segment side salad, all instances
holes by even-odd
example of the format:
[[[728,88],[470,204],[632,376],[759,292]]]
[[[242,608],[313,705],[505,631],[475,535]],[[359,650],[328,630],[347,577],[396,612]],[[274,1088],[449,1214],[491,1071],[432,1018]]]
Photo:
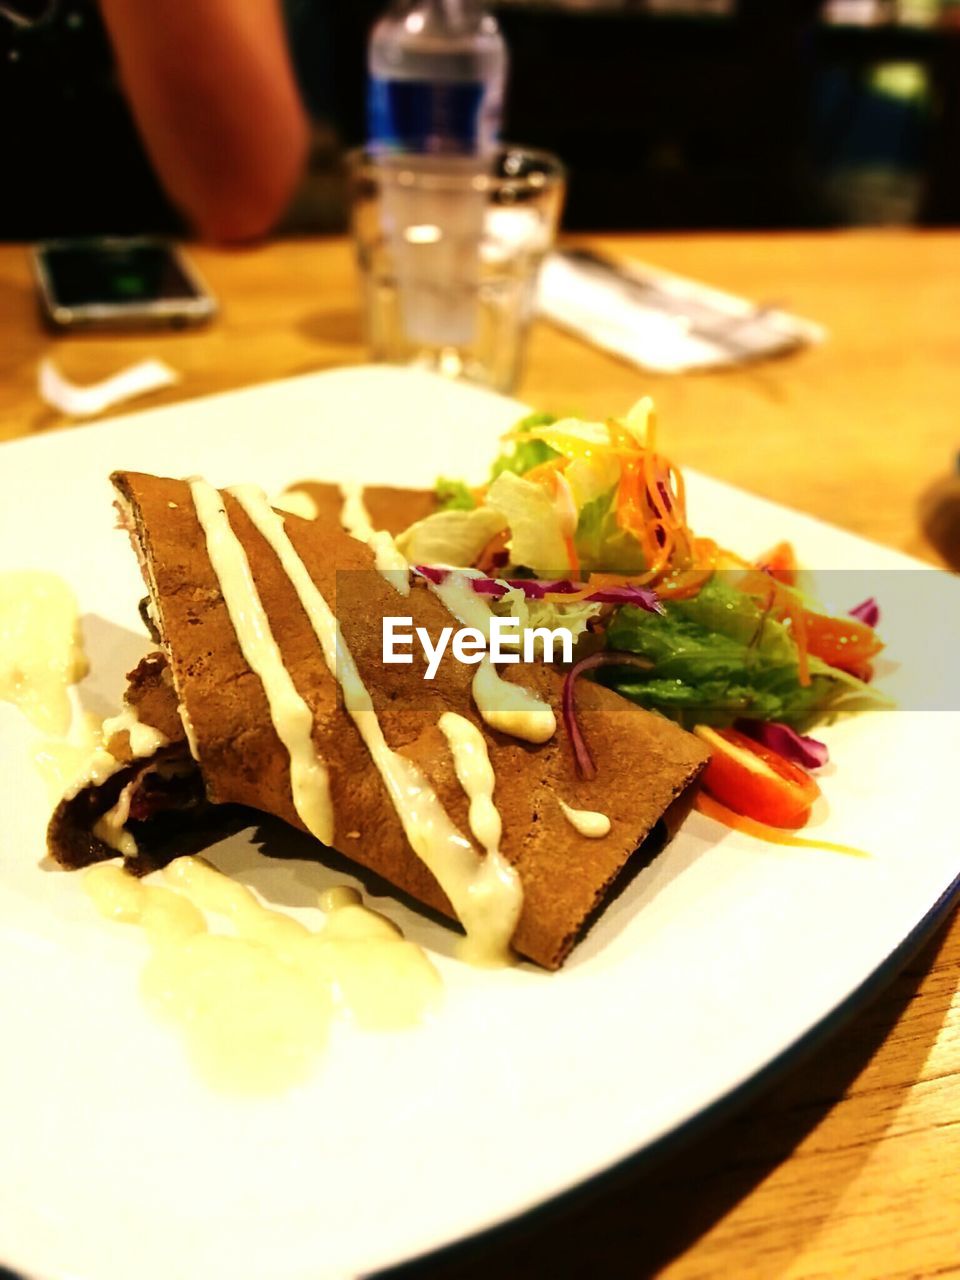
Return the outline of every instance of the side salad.
[[[673,719],[702,736],[714,753],[704,784],[721,808],[772,828],[797,828],[806,822],[819,789],[809,773],[826,762],[826,748],[808,735],[811,728],[846,713],[889,704],[871,685],[873,660],[883,647],[875,629],[880,614],[874,600],[863,601],[842,618],[825,613],[798,585],[798,567],[792,548],[785,541],[753,561],[690,529],[682,473],[658,448],[652,400],[644,397],[624,417],[597,422],[532,413],[508,432],[485,485],[474,488],[446,477],[436,481],[438,511],[409,528],[397,541],[404,555],[428,577],[451,567],[474,569],[474,589],[485,592],[496,611],[514,613],[524,626],[568,627],[578,644],[564,708],[581,771],[588,777],[597,767],[576,726],[573,682],[586,671],[634,702]]]

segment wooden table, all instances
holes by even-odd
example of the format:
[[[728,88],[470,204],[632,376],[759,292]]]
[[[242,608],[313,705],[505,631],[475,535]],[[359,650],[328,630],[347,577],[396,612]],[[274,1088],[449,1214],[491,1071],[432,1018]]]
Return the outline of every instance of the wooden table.
[[[960,966],[960,922],[954,919],[870,1008],[739,1115],[650,1171],[634,1170],[593,1196],[430,1264],[423,1273],[439,1277],[641,1275],[680,1277],[921,1277],[960,1274],[960,1012],[955,996]],[[960,441],[960,233],[858,232],[816,235],[596,238],[596,246],[633,254],[762,300],[775,300],[827,325],[832,337],[821,349],[731,373],[671,378],[643,374],[546,326],[535,329],[521,397],[541,407],[605,416],[649,390],[658,403],[665,447],[677,460],[896,547],[936,559],[917,527],[919,495],[952,466]],[[42,354],[53,354],[65,373],[79,381],[95,379],[147,354],[162,356],[183,374],[183,381],[144,405],[358,361],[364,358],[348,247],[341,241],[283,243],[245,254],[196,250],[196,260],[224,306],[222,320],[206,332],[50,339],[38,324],[24,249],[0,248],[0,439],[11,439],[63,425],[35,394],[36,364]]]

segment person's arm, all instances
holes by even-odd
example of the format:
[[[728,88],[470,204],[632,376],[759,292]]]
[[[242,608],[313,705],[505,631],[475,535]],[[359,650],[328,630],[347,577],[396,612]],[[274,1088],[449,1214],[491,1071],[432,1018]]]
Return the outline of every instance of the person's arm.
[[[149,155],[168,194],[202,235],[221,241],[239,241],[265,234],[282,212],[300,176],[306,153],[308,129],[287,51],[279,0],[101,0],[102,11],[118,60],[125,91]]]

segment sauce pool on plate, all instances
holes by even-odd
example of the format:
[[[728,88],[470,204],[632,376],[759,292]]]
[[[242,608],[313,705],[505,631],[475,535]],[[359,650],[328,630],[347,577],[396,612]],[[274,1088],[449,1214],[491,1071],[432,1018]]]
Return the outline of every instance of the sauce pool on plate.
[[[325,891],[319,902],[327,916],[318,931],[261,904],[251,891],[196,857],[180,857],[163,870],[163,884],[146,884],[115,864],[99,864],[84,874],[84,889],[104,918],[142,927],[151,948],[141,981],[147,1004],[177,1027],[200,1074],[215,1088],[238,1095],[280,1092],[309,1078],[323,1054],[333,1021],[345,1020],[372,1031],[396,1030],[422,1022],[437,1005],[443,987],[438,973],[420,947],[406,940],[389,919],[363,906],[358,892],[347,886]],[[207,917],[229,926],[230,932],[212,932]]]

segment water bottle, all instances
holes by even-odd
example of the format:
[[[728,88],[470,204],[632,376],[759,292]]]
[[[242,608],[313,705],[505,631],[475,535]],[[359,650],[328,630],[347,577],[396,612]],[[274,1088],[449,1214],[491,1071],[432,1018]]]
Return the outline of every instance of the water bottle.
[[[479,0],[397,0],[372,30],[369,47],[368,121],[370,146],[374,151],[441,156],[483,155],[492,151],[499,136],[507,67],[506,47],[496,21]]]

